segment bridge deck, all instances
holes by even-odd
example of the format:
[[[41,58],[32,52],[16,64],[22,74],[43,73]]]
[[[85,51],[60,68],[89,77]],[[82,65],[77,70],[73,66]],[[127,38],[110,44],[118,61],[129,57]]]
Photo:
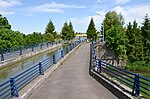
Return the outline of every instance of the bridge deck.
[[[117,99],[111,92],[104,87],[91,77],[90,77],[88,73],[90,52],[90,45],[86,43],[87,44],[83,44],[74,52],[69,57],[50,77],[32,94],[29,97],[29,99]]]

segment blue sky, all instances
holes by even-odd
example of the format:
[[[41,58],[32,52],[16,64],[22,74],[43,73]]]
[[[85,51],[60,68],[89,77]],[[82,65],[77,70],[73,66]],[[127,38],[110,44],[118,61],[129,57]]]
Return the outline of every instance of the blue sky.
[[[73,25],[75,31],[80,32],[86,32],[89,22],[91,17],[93,17],[97,29],[100,29],[100,25],[105,15],[108,11],[110,11],[114,10],[119,13],[121,12],[125,19],[125,26],[129,21],[133,22],[134,19],[136,19],[140,26],[146,13],[150,15],[150,0],[0,0],[0,12],[2,15],[7,17],[11,25],[13,30],[18,30],[25,34],[30,34],[34,32],[39,32],[44,33],[45,29],[46,26],[50,19],[52,20],[55,26],[56,32],[60,32],[63,25],[65,21],[71,21]]]

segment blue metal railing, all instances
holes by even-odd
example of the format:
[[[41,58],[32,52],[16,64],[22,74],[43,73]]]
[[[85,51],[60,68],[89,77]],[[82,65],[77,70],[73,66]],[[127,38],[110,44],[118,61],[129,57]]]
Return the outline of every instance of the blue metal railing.
[[[131,94],[131,95],[135,96],[139,96],[141,95],[147,98],[150,98],[150,79],[143,77],[138,74],[131,72],[128,71],[116,66],[110,65],[112,64],[107,63],[102,60],[98,59],[96,53],[95,46],[92,42],[92,61],[93,65],[92,65],[91,69],[98,73],[98,74],[102,72],[115,79],[125,85],[132,89]]]
[[[19,91],[34,79],[38,76],[40,75],[44,75],[44,71],[50,67],[54,64],[56,64],[58,60],[59,60],[64,57],[65,53],[66,54],[82,42],[80,41],[70,44],[70,46],[65,48],[64,50],[58,50],[55,54],[44,60],[35,65],[24,71],[19,74],[18,74],[14,77],[11,78],[5,82],[1,84],[0,85],[0,99],[8,99],[12,97],[17,97],[19,96],[18,91]]]
[[[19,47],[15,49],[10,48],[6,49],[4,49],[0,50],[0,61],[2,61],[13,58],[17,56],[31,52],[37,51],[38,50],[47,48],[54,45],[54,44],[58,44],[61,42],[60,41],[54,42],[56,43],[49,42],[38,44],[30,46],[32,45],[30,45],[23,47]]]

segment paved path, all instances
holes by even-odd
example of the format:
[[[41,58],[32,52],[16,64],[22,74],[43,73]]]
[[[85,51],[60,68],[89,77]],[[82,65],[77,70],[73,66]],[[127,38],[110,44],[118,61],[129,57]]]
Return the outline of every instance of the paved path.
[[[118,99],[113,94],[104,87],[91,77],[89,76],[88,71],[89,65],[89,61],[90,45],[86,43],[87,44],[83,44],[74,52],[69,57],[50,77],[32,94],[29,97],[29,99]]]

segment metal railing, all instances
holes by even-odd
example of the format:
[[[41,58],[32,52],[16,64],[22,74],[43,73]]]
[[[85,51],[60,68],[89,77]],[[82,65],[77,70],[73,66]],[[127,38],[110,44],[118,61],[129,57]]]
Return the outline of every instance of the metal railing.
[[[133,91],[129,92],[132,94],[130,95],[141,97],[141,95],[145,97],[146,98],[150,98],[150,79],[143,77],[138,74],[131,72],[128,71],[116,66],[110,65],[112,64],[107,63],[102,60],[98,59],[96,53],[95,45],[92,42],[91,47],[91,57],[92,55],[91,60],[92,65],[91,69],[99,74],[103,72],[104,73],[108,75],[106,76],[109,76],[114,79],[125,85]]]
[[[0,55],[1,53],[0,57],[0,61],[2,61],[13,58],[17,56],[19,56],[23,54],[30,53],[28,52],[33,52],[47,48],[53,46],[54,44],[58,44],[61,42],[59,41],[55,42],[49,42],[33,45],[32,46],[30,45],[23,47],[19,47],[14,49],[12,48],[4,49],[0,50]]]
[[[81,43],[81,41],[77,41],[77,42],[71,44],[63,50],[59,50],[54,54],[48,58],[42,61],[35,65],[24,71],[19,74],[18,74],[14,77],[11,78],[5,82],[1,84],[0,85],[0,99],[8,99],[12,97],[17,97],[19,96],[18,91],[19,91],[34,79],[38,76],[40,75],[44,75],[44,71],[50,67],[54,64],[56,64],[58,60],[59,60],[65,56],[63,55],[65,55],[70,51],[75,48],[75,47]]]

